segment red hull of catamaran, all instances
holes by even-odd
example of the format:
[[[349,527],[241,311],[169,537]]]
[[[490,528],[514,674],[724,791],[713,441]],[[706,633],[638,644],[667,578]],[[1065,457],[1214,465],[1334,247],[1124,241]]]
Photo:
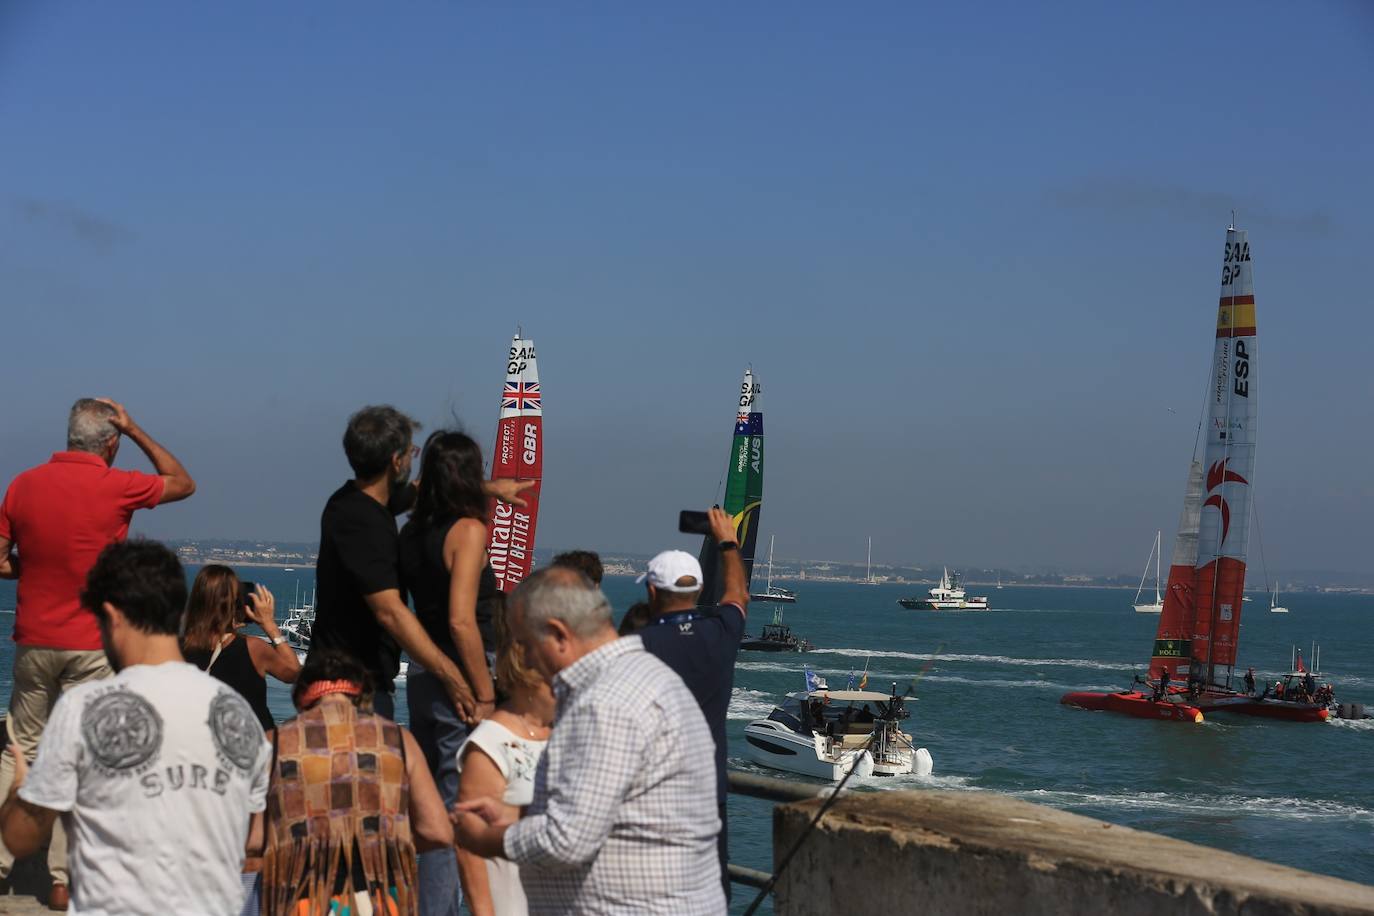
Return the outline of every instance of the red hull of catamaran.
[[[1194,706],[1164,701],[1155,701],[1149,696],[1137,691],[1125,691],[1117,693],[1077,692],[1067,693],[1061,697],[1061,704],[1097,711],[1107,711],[1139,718],[1200,723],[1204,720],[1203,712]]]
[[[1321,722],[1327,720],[1330,714],[1328,708],[1312,704],[1269,699],[1267,700],[1241,695],[1232,696],[1210,697],[1204,694],[1197,702],[1198,707],[1208,713],[1224,712],[1294,722]]]

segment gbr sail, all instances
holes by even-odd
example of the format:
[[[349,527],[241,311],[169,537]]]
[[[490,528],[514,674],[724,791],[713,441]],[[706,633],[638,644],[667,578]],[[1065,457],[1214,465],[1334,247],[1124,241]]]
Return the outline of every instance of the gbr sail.
[[[760,522],[763,486],[763,418],[759,396],[761,389],[751,370],[747,368],[740,386],[722,509],[732,517],[746,574],[746,583],[751,580]],[[705,578],[702,603],[715,604],[723,588],[718,569],[718,547],[708,535],[703,545],[700,558]]]
[[[542,394],[538,374],[534,341],[517,334],[512,340],[509,350],[491,473],[493,479],[511,478],[536,482],[520,495],[528,505],[518,508],[501,500],[493,500],[489,526],[489,561],[501,591],[508,592],[514,589],[532,569],[542,473]]]

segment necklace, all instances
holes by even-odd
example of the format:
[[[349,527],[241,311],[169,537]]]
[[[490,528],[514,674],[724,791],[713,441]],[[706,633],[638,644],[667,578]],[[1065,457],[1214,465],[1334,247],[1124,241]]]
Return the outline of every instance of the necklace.
[[[531,724],[531,721],[527,713],[522,712],[517,714],[521,725],[528,734],[529,740],[538,740],[536,736],[536,730],[535,725]]]

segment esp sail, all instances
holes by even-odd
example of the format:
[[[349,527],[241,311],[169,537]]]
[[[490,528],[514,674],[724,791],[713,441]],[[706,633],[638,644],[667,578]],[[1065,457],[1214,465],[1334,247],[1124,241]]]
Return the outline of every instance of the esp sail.
[[[1250,252],[1246,230],[1227,229],[1213,357],[1200,436],[1202,456],[1192,460],[1163,608],[1152,652],[1150,675],[1154,679],[1166,670],[1175,679],[1190,677],[1217,684],[1217,668],[1224,667],[1228,682],[1237,651],[1248,546],[1257,431],[1256,318]]]
[[[1240,624],[1250,529],[1258,427],[1256,313],[1248,232],[1228,227],[1226,240],[1214,352],[1207,396],[1207,415],[1204,427],[1204,495],[1199,527],[1195,585],[1196,603],[1191,657],[1208,684],[1218,684],[1217,669],[1224,667],[1228,684],[1235,661]]]
[[[542,396],[537,367],[534,341],[517,334],[512,340],[509,350],[491,473],[493,479],[511,478],[537,481],[520,495],[528,505],[519,508],[500,500],[492,500],[489,527],[489,561],[501,591],[510,592],[531,572],[542,477]]]
[[[751,581],[761,514],[763,483],[763,419],[759,397],[761,389],[750,368],[746,370],[740,386],[722,509],[732,517],[746,576],[746,584]],[[700,557],[704,579],[701,602],[710,605],[717,603],[723,587],[718,568],[718,547],[709,534],[704,541]]]

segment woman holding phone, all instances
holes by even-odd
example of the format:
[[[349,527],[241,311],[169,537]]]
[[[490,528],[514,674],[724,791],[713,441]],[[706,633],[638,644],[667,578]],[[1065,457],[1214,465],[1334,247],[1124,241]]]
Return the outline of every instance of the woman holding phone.
[[[266,675],[270,674],[284,683],[294,683],[300,670],[300,662],[275,623],[275,599],[268,589],[258,584],[249,594],[231,568],[213,563],[202,568],[193,583],[188,602],[181,648],[186,660],[230,686],[248,701],[265,731],[276,725],[266,703]],[[236,631],[250,623],[258,625],[267,636],[267,640],[245,637]]]

